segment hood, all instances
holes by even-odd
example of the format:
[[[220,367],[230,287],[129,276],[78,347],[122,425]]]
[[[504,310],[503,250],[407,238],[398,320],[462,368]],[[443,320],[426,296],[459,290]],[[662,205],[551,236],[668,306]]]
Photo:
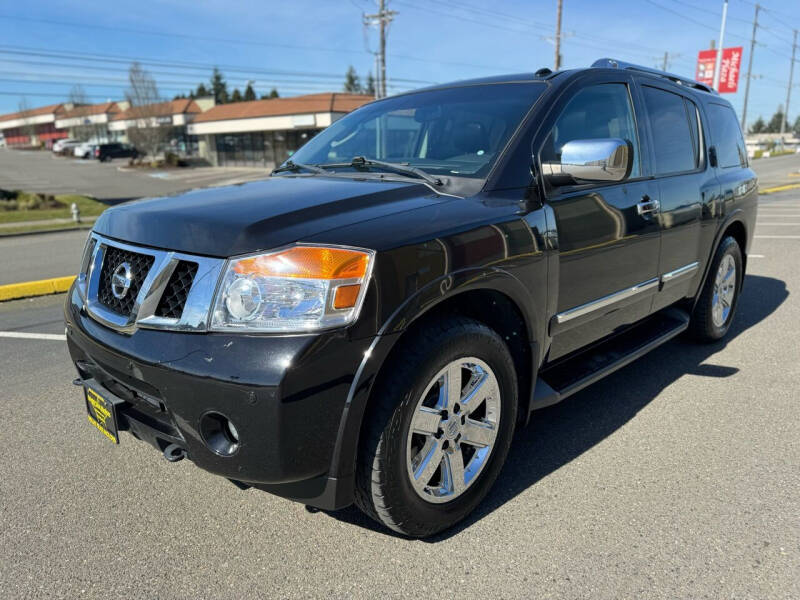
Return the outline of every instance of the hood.
[[[224,257],[266,250],[308,239],[323,232],[347,225],[448,201],[453,198],[437,195],[424,185],[413,182],[358,180],[330,177],[274,177],[267,180],[226,187],[199,190],[162,198],[145,199],[110,208],[101,215],[93,228],[100,234],[130,243],[206,256]],[[339,240],[340,244],[349,244],[348,240]]]

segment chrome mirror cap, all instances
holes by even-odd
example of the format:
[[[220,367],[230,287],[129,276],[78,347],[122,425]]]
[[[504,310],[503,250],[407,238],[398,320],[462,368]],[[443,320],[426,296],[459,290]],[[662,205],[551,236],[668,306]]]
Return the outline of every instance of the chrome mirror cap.
[[[606,139],[586,139],[569,141],[561,148],[561,162],[551,162],[543,164],[543,173],[557,184],[564,180],[570,179],[574,182],[615,182],[624,180],[629,176],[632,168],[633,160],[630,144],[621,138],[608,138]]]

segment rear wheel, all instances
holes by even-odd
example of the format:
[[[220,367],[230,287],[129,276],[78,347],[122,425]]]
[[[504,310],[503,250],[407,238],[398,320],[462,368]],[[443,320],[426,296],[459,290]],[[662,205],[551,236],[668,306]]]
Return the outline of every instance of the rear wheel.
[[[469,514],[485,496],[496,478],[508,452],[516,420],[517,390],[513,360],[506,346],[497,333],[477,321],[451,318],[420,331],[410,339],[387,367],[388,376],[376,388],[375,405],[368,416],[358,458],[356,502],[364,512],[393,530],[416,538],[432,535],[453,525]]]
[[[717,341],[726,335],[734,318],[744,273],[742,254],[737,241],[732,237],[726,237],[721,242],[715,254],[705,282],[694,310],[690,324],[690,330],[694,337],[700,341],[707,342]]]

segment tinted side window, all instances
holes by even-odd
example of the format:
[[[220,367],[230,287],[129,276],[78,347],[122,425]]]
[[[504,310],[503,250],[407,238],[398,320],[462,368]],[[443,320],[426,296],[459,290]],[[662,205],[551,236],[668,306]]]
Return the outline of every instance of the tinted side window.
[[[697,154],[695,150],[694,140],[685,102],[682,96],[644,85],[643,94],[653,137],[655,160],[655,172],[660,175],[695,170],[698,166]]]
[[[717,158],[719,167],[747,166],[747,156],[744,142],[738,120],[734,112],[730,107],[710,102],[708,106],[708,113],[713,143],[716,148]]]
[[[627,85],[611,83],[591,86],[584,88],[571,99],[558,118],[545,143],[540,155],[542,162],[560,162],[562,147],[569,141],[584,139],[619,138],[629,142],[633,149],[633,165],[631,177],[637,177],[640,173],[639,147],[632,107]]]

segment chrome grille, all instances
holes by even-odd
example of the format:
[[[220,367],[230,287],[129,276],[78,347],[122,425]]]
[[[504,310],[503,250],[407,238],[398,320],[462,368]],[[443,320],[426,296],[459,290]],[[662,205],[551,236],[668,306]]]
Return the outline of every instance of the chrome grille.
[[[98,292],[98,301],[118,314],[125,316],[131,315],[138,294],[154,262],[154,257],[120,249],[112,246],[107,246],[100,274],[100,286]],[[121,298],[115,296],[112,289],[112,278],[115,270],[123,264],[129,265],[132,277],[130,282],[130,286]]]
[[[193,281],[198,268],[198,264],[194,262],[184,261],[179,261],[172,274],[156,310],[155,314],[160,317],[177,319],[181,316]]]
[[[78,276],[76,288],[90,317],[103,324],[122,333],[132,334],[139,328],[163,329],[192,332],[206,331],[214,293],[225,263],[224,259],[202,257],[178,252],[140,247],[109,239],[92,232],[87,252],[87,265]],[[118,277],[122,273],[127,274],[127,270],[118,271],[116,279],[114,273],[122,263],[127,263],[131,279]],[[121,293],[120,282],[129,286],[125,294]]]

